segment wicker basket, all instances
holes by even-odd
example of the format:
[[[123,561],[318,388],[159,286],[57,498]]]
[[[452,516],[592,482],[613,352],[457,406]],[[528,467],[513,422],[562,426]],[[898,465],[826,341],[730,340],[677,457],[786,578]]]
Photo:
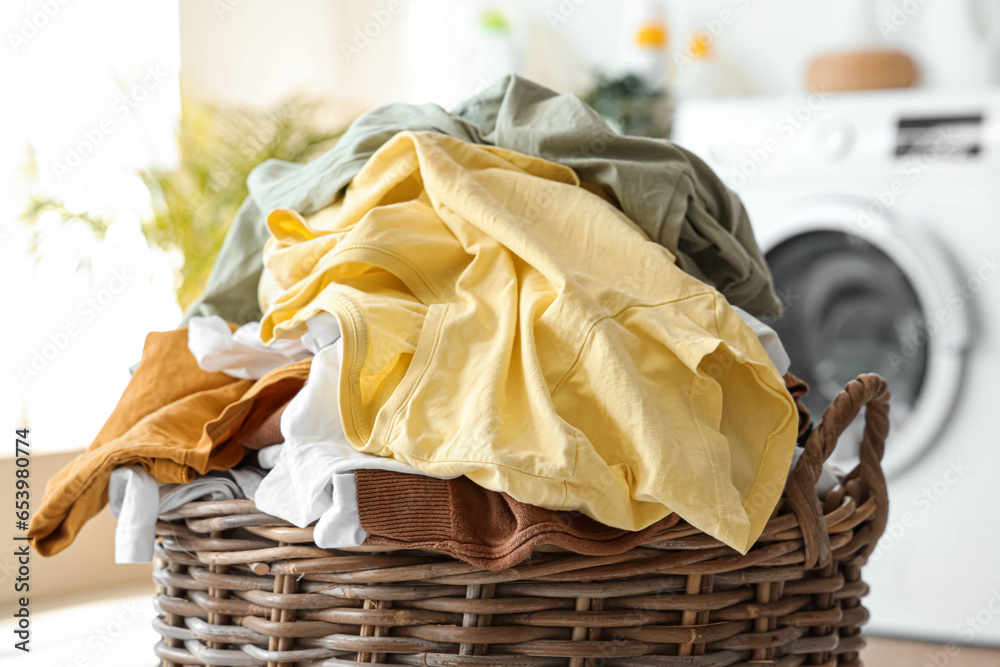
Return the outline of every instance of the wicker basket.
[[[163,636],[155,650],[164,665],[212,665],[323,666],[367,664],[547,666],[551,665],[664,666],[861,665],[858,652],[865,644],[859,629],[869,615],[860,600],[868,591],[860,571],[886,524],[887,494],[880,463],[887,429],[888,391],[882,378],[867,374],[851,382],[826,411],[788,481],[783,496],[755,547],[744,557],[682,521],[651,543],[617,556],[588,557],[542,548],[516,568],[491,572],[433,552],[360,548],[331,551],[314,546],[312,533],[258,512],[251,501],[191,503],[163,518],[159,526],[156,629]],[[821,503],[813,487],[840,434],[867,403],[860,465]]]

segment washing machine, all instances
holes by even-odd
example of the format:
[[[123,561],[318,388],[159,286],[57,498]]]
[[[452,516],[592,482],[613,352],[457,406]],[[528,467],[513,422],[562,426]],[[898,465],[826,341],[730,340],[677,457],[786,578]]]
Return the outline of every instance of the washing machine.
[[[956,91],[907,90],[685,102],[677,108],[673,139],[705,160],[743,200],[773,275],[784,313],[773,321],[792,359],[792,371],[812,386],[808,402],[815,419],[848,380],[865,371],[885,376],[892,392],[890,432],[883,462],[888,481],[890,508],[888,527],[866,569],[871,634],[976,645],[1000,645],[1000,279],[1000,90]],[[858,431],[846,435],[833,458],[836,465],[849,470],[857,460]]]

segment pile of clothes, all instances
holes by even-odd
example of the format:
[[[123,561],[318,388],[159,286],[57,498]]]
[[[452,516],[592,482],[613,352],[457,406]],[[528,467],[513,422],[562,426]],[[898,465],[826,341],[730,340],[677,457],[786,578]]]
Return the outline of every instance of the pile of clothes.
[[[665,140],[618,136],[576,96],[559,94],[510,76],[449,113],[434,105],[389,105],[359,117],[330,152],[305,165],[266,161],[250,174],[249,195],[228,233],[202,299],[189,312],[183,329],[149,334],[140,363],[114,412],[88,449],[50,481],[30,529],[38,553],[51,556],[71,543],[85,523],[109,502],[118,519],[116,558],[125,563],[151,559],[157,516],[192,500],[249,498],[261,511],[302,527],[313,524],[316,545],[329,549],[367,544],[434,549],[493,570],[516,565],[541,543],[593,555],[625,551],[672,527],[680,518],[744,554],[755,543],[781,494],[798,440],[810,423],[797,397],[808,389],[787,373],[789,361],[774,332],[756,318],[781,311],[742,204],[698,158]]]

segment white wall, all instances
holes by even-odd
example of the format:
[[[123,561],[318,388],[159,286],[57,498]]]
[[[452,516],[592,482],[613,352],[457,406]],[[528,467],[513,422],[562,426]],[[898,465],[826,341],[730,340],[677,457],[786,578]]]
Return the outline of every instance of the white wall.
[[[279,2],[272,0],[180,0],[181,43],[181,87],[188,94],[241,104],[268,106],[290,95],[301,94],[338,101],[335,112],[350,114],[382,102],[399,98],[405,57],[403,48],[406,5],[404,0],[294,0]],[[355,52],[351,50],[357,32],[373,19],[373,12],[381,20],[375,37]]]
[[[768,95],[803,91],[808,63],[818,54],[853,49],[900,49],[916,61],[920,85],[936,87],[971,86],[1000,83],[996,66],[1000,44],[1000,2],[993,0],[791,0],[667,0],[674,29],[674,48],[682,47],[683,37],[707,28],[715,37],[717,60],[733,74],[724,87],[724,94]]]
[[[17,325],[5,327],[0,365],[0,423],[5,428],[31,426],[35,453],[85,447],[101,427],[128,381],[128,367],[139,358],[148,331],[172,327],[180,317],[174,294],[173,256],[150,250],[140,230],[140,218],[149,207],[149,194],[131,171],[154,161],[168,163],[177,158],[174,125],[180,106],[178,88],[179,50],[176,0],[149,0],[141,4],[127,0],[91,0],[85,3],[7,2],[0,4],[0,85],[11,101],[0,109],[0,283],[9,286],[4,305],[17,316]],[[43,214],[34,228],[16,222],[33,196],[58,198],[70,210],[116,221],[101,241],[83,224],[59,225],[57,213]]]
[[[269,0],[180,0],[182,87],[194,95],[253,105],[269,105],[289,94],[302,93],[338,100],[345,109],[358,110],[391,101],[454,103],[488,83],[476,69],[477,20],[483,8],[500,5],[510,20],[514,37],[524,52],[522,73],[561,89],[582,90],[591,79],[591,69],[618,46],[601,34],[605,24],[618,25],[616,3],[593,0],[566,0],[570,9],[560,12],[558,3],[532,3],[525,0],[491,4],[482,0],[294,0],[280,3]],[[551,10],[557,18],[545,16]]]
[[[558,90],[584,92],[598,71],[617,71],[623,12],[631,0],[300,0],[279,3],[268,0],[181,0],[183,84],[192,91],[242,102],[265,103],[297,90],[341,100],[345,108],[360,109],[389,101],[438,102],[448,106],[484,87],[492,75],[480,52],[479,16],[486,8],[500,8],[507,17],[520,52],[519,72]],[[679,92],[703,95],[767,95],[803,91],[806,67],[812,58],[824,52],[861,48],[903,48],[917,61],[924,86],[963,86],[997,82],[997,46],[1000,42],[1000,2],[995,0],[662,0],[668,15],[671,53],[667,55]],[[674,56],[683,52],[690,35],[706,29],[714,38],[712,65],[688,67]]]

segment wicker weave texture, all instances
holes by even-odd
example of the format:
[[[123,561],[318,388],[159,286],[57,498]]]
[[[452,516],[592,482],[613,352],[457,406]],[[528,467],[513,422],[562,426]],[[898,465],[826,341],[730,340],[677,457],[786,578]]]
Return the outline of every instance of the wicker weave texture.
[[[882,378],[865,374],[846,386],[815,429],[760,540],[745,557],[682,521],[646,545],[621,555],[592,557],[541,548],[517,568],[491,572],[431,551],[365,549],[325,550],[312,544],[312,533],[258,512],[251,501],[191,503],[164,517],[158,525],[156,627],[163,639],[155,648],[164,666],[195,665],[337,666],[362,664],[531,666],[620,666],[655,665],[677,667],[860,666],[861,626],[869,616],[861,601],[867,590],[860,571],[886,525],[887,495],[880,464],[887,428],[888,391]],[[821,503],[814,490],[815,482],[838,437],[866,405],[860,464]]]

